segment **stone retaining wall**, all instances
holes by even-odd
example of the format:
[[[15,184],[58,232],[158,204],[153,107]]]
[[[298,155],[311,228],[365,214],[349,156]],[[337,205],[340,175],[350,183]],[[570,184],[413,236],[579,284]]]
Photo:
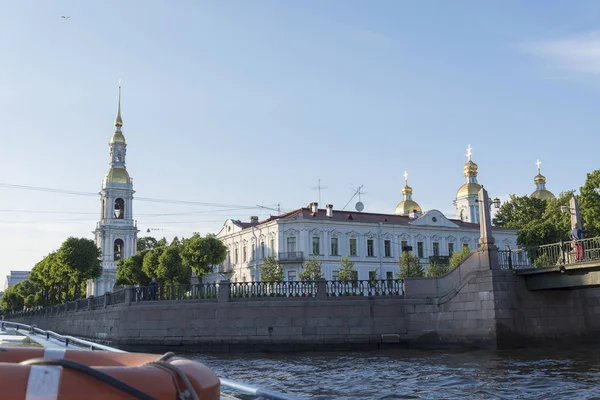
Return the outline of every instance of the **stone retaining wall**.
[[[454,270],[440,278],[407,279],[404,284],[405,297],[323,297],[324,290],[315,298],[226,299],[220,292],[218,300],[193,300],[146,302],[113,305],[89,311],[72,311],[43,316],[23,317],[16,320],[61,333],[110,342],[122,346],[171,346],[182,345],[191,350],[224,351],[239,349],[284,351],[289,350],[342,349],[355,346],[376,347],[382,344],[417,346],[467,345],[488,348],[516,347],[551,339],[580,337],[595,338],[600,329],[600,289],[561,290],[529,292],[522,278],[509,271],[501,270],[489,260],[497,259],[487,251],[476,251]]]

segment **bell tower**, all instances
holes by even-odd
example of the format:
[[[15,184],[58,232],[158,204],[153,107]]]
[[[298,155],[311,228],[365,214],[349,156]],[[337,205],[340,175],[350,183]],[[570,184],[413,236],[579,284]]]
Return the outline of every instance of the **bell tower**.
[[[97,280],[88,280],[87,295],[98,296],[112,290],[116,280],[116,267],[118,260],[130,257],[136,253],[138,228],[137,223],[133,218],[133,183],[126,169],[126,142],[122,132],[121,103],[121,88],[119,84],[118,106],[115,124],[115,131],[109,144],[109,169],[103,181],[100,193],[101,207],[100,221],[98,222],[94,231],[96,243],[102,254],[102,274]]]

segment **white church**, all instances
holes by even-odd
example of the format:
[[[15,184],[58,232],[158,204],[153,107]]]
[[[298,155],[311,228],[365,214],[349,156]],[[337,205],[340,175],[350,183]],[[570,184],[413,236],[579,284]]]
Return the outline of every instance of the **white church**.
[[[418,257],[424,269],[430,263],[430,257],[448,257],[464,248],[477,249],[480,234],[478,192],[482,186],[477,182],[478,167],[472,160],[471,149],[469,145],[467,162],[463,167],[465,182],[458,190],[454,203],[457,219],[449,219],[437,210],[423,211],[417,202],[412,198],[413,190],[408,184],[408,177],[405,172],[405,185],[402,190],[403,199],[397,206],[394,213],[386,214],[335,210],[330,203],[323,208],[317,203],[260,221],[255,216],[246,222],[230,219],[226,221],[217,236],[227,246],[228,254],[226,261],[214,273],[204,277],[204,282],[211,282],[229,276],[233,282],[260,281],[259,267],[264,257],[274,255],[280,262],[284,270],[284,280],[296,281],[306,259],[318,257],[322,264],[322,271],[326,280],[336,280],[340,269],[340,258],[347,256],[354,264],[359,279],[366,280],[375,275],[381,279],[392,279],[399,270],[398,261],[403,248]],[[493,227],[493,234],[499,247],[517,248],[517,230]]]
[[[95,236],[95,241],[102,254],[102,275],[97,279],[87,281],[87,296],[98,296],[112,290],[116,280],[116,265],[119,259],[131,257],[136,253],[138,228],[133,216],[133,183],[126,169],[126,141],[122,132],[121,103],[121,89],[119,85],[118,105],[115,123],[115,130],[109,144],[109,169],[103,180],[100,193],[101,207],[101,218],[93,232]]]
[[[468,159],[463,169],[465,182],[458,190],[454,201],[457,217],[451,220],[437,210],[424,211],[412,197],[413,191],[408,184],[408,177],[405,172],[405,185],[402,189],[403,198],[392,214],[334,210],[330,203],[324,208],[317,203],[260,221],[254,216],[247,222],[231,219],[226,221],[217,236],[228,248],[227,260],[215,272],[202,278],[206,282],[212,282],[228,276],[235,282],[260,281],[259,267],[264,257],[274,255],[284,267],[284,280],[296,281],[306,259],[318,257],[322,263],[322,270],[326,279],[336,280],[340,268],[339,259],[348,255],[358,274],[357,279],[368,279],[374,274],[383,279],[394,278],[399,269],[398,260],[403,249],[417,255],[423,267],[430,263],[430,257],[448,257],[464,248],[473,249],[477,247],[479,236],[479,213],[478,192],[481,186],[477,181],[478,166],[472,160],[470,145],[467,154]],[[116,280],[116,265],[119,260],[136,254],[138,228],[133,216],[133,182],[126,168],[126,142],[122,131],[121,104],[121,87],[119,86],[118,105],[114,132],[109,143],[109,169],[103,180],[100,193],[101,207],[101,218],[94,231],[96,243],[102,254],[102,274],[98,279],[87,281],[87,296],[97,296],[112,290]],[[494,227],[493,234],[499,247],[517,248],[517,230]],[[534,179],[536,189],[530,196],[547,199],[556,197],[545,188],[546,178],[541,174],[538,160],[538,174]]]

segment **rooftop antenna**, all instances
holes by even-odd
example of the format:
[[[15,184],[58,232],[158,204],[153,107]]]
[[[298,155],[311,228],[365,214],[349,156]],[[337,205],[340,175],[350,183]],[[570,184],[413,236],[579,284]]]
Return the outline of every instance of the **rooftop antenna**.
[[[347,207],[354,198],[358,195],[359,199],[359,200],[355,205],[355,209],[360,212],[360,211],[364,210],[364,205],[361,201],[361,193],[362,195],[367,194],[361,190],[365,186],[361,184],[357,189],[351,189],[356,191],[354,193],[352,196],[346,204],[342,209],[342,211]]]
[[[319,194],[319,204],[323,204],[321,202],[321,190],[323,190],[327,188],[328,187],[325,187],[321,186],[321,181],[322,180],[318,179],[318,185],[316,186],[312,186],[311,189],[314,190],[318,190]]]

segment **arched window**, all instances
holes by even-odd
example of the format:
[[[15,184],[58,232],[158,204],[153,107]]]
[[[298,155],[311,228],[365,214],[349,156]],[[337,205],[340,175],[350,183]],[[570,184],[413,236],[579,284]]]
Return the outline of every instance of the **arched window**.
[[[123,258],[124,254],[124,243],[122,239],[116,239],[114,243],[114,261],[117,261]]]
[[[125,206],[124,201],[122,198],[117,198],[114,203],[114,217],[118,219],[124,219],[125,210]]]

